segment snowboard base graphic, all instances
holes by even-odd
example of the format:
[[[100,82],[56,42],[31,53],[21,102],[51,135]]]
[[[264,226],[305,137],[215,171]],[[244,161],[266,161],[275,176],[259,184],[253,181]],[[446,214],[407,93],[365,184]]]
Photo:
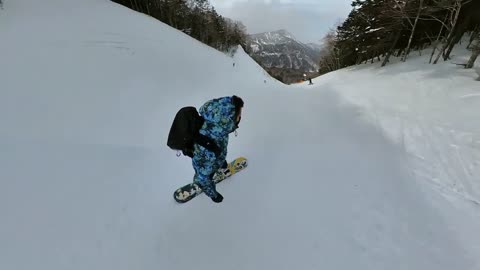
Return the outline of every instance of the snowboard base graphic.
[[[228,178],[233,175],[241,171],[247,167],[248,163],[247,159],[243,157],[239,157],[230,162],[226,170],[223,170],[216,173],[213,178],[214,183],[217,184]],[[199,186],[195,183],[189,183],[184,186],[177,189],[174,193],[174,199],[179,203],[184,203],[189,201],[197,196],[203,192]]]

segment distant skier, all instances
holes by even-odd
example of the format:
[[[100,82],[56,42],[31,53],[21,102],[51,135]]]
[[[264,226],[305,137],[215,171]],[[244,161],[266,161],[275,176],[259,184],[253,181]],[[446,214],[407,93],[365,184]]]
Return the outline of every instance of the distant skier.
[[[216,191],[216,187],[212,180],[215,173],[227,168],[227,164],[226,160],[229,135],[237,129],[241,119],[242,110],[244,103],[242,99],[234,95],[210,100],[203,105],[199,110],[200,115],[204,118],[204,122],[199,132],[202,135],[213,141],[217,145],[212,150],[208,150],[203,146],[198,143],[194,144],[192,163],[195,172],[194,181],[214,202],[219,203],[223,201],[223,196]]]
[[[307,79],[309,80],[309,85],[313,85],[312,79],[311,78]]]

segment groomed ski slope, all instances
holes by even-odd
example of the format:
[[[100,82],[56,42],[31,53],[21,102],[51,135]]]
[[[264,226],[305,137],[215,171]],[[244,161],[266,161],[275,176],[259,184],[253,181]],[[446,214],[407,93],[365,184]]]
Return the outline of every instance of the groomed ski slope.
[[[353,102],[351,89],[370,86],[366,80],[360,84],[333,74],[315,82],[317,87],[285,86],[270,78],[240,48],[234,58],[228,57],[153,19],[105,0],[45,0],[16,0],[5,2],[0,18],[0,269],[74,269],[369,269],[480,269],[480,246],[478,209],[461,200],[449,200],[425,181],[421,181],[412,172],[410,152],[390,137],[381,125],[369,121],[369,107]],[[204,195],[182,206],[174,202],[171,192],[192,179],[193,171],[188,157],[179,158],[165,145],[170,125],[179,108],[190,105],[199,106],[211,98],[239,94],[246,102],[238,136],[231,136],[228,157],[246,156],[250,163],[248,169],[218,186],[225,199],[222,204],[214,204]],[[372,68],[339,71],[350,76],[379,72]]]
[[[480,74],[480,66],[475,70],[466,70],[455,64],[468,62],[471,52],[465,49],[470,38],[466,37],[454,50],[450,61],[434,66],[428,64],[431,49],[422,50],[422,56],[413,54],[407,63],[398,63],[399,59],[394,59],[388,68],[381,68],[379,63],[358,66],[349,68],[323,76],[313,87],[315,92],[325,88],[333,88],[347,101],[358,106],[367,121],[383,132],[390,139],[403,148],[410,161],[412,173],[421,181],[427,182],[451,200],[463,200],[480,207],[480,122],[478,116],[480,105],[480,83],[475,80]],[[298,87],[311,88],[307,83]]]

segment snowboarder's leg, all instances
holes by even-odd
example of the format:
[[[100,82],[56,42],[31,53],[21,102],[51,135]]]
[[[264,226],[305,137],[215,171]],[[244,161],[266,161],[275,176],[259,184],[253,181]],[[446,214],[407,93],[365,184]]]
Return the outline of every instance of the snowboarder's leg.
[[[226,140],[220,141],[219,144],[220,149],[222,149],[222,150],[216,158],[216,168],[215,172],[220,174],[224,174],[225,171],[228,170],[228,164],[226,160],[227,153],[228,139],[227,137]]]
[[[212,179],[214,174],[219,168],[218,162],[216,157],[214,153],[207,150],[201,146],[195,145],[194,155],[192,159],[192,163],[195,170],[194,182],[199,185],[206,195],[213,199],[218,198],[219,194],[216,190],[215,184]]]

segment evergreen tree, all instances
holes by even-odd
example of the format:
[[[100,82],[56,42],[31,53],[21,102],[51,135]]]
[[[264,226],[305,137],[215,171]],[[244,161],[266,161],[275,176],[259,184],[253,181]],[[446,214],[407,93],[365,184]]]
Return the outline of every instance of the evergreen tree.
[[[477,36],[480,31],[480,0],[353,0],[352,5],[352,10],[344,22],[336,28],[335,33],[328,33],[326,37],[327,41],[320,64],[322,73],[336,69],[369,61],[373,62],[382,60],[382,66],[387,64],[391,56],[401,57],[401,61],[406,61],[411,51],[420,50],[432,45],[431,62],[437,63],[442,56],[445,61],[449,59],[451,52],[465,34],[472,34],[467,48],[472,49],[472,59],[464,66],[468,68],[472,67],[471,60],[478,58],[477,50],[478,46]]]
[[[132,9],[149,15],[185,33],[202,42],[219,50],[226,52],[237,45],[244,45],[246,38],[246,29],[240,22],[233,22],[219,15],[213,7],[209,4],[208,0],[111,0],[117,3],[121,4]]]

